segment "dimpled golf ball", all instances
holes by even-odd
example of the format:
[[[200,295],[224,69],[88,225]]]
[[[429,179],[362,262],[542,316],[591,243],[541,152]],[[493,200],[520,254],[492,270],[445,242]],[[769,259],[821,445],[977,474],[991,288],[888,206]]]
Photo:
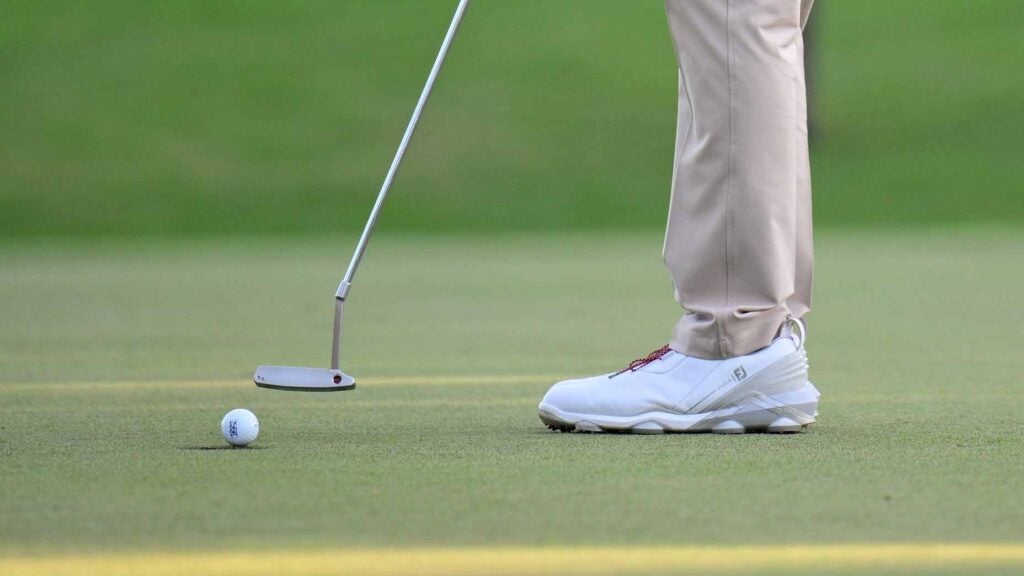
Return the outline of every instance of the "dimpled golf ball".
[[[233,446],[238,447],[245,447],[257,438],[259,431],[259,422],[255,415],[247,409],[238,408],[232,410],[225,415],[221,423],[221,432],[226,441]]]

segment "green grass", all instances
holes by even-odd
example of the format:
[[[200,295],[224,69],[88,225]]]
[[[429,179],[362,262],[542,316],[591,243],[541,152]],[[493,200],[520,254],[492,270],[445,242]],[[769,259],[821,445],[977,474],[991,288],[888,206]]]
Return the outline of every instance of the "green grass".
[[[2,318],[0,337],[0,556],[157,550],[314,549],[329,547],[810,544],[876,542],[1024,542],[1024,399],[1019,392],[1024,236],[1019,231],[827,233],[820,236],[817,296],[809,343],[813,379],[824,393],[821,421],[806,434],[794,436],[607,436],[550,434],[536,419],[535,406],[550,377],[610,370],[664,342],[677,315],[655,235],[461,238],[379,237],[353,294],[344,365],[364,381],[356,391],[329,395],[290,394],[257,389],[247,380],[256,363],[324,364],[327,356],[331,294],[347,243],[336,239],[124,244],[6,244],[0,251]],[[217,426],[224,412],[239,405],[252,408],[263,422],[257,450],[203,450],[222,445]]]
[[[353,232],[360,226],[410,112],[455,0],[372,2],[146,2],[15,0],[6,4],[0,28],[0,109],[0,237],[217,234]],[[613,0],[499,1],[475,0],[382,224],[397,230],[439,231],[656,229],[662,227],[668,199],[676,99],[674,60],[661,3]],[[856,2],[820,2],[812,21],[815,31],[816,209],[819,225],[1024,221],[1018,163],[1024,116],[1018,112],[1024,76],[1016,73],[1024,14],[1016,1],[868,0]]]

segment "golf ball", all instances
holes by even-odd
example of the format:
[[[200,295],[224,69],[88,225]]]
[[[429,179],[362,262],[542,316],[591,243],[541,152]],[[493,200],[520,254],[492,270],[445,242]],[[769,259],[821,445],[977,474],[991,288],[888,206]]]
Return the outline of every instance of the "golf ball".
[[[233,446],[240,447],[248,445],[257,438],[259,431],[259,423],[257,418],[251,411],[241,408],[237,408],[232,410],[225,415],[221,423],[221,432],[226,441]]]

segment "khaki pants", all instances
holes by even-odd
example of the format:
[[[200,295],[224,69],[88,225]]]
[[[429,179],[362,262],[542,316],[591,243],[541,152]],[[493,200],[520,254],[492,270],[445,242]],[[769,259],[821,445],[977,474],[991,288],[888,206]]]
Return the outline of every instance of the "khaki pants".
[[[674,281],[677,300],[686,312],[675,328],[671,348],[691,356],[714,359],[744,355],[769,345],[790,316],[800,318],[810,310],[813,260],[810,173],[808,151],[802,29],[814,0],[665,0],[680,71],[678,124],[672,198],[663,256]]]

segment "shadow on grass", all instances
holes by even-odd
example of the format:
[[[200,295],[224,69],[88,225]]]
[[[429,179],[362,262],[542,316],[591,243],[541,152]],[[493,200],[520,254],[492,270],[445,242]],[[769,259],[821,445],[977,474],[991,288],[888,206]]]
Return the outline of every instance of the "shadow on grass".
[[[228,445],[220,445],[216,446],[186,446],[178,447],[179,450],[188,451],[221,451],[219,450],[232,451],[262,450],[267,448],[264,446],[241,446],[237,447]]]

